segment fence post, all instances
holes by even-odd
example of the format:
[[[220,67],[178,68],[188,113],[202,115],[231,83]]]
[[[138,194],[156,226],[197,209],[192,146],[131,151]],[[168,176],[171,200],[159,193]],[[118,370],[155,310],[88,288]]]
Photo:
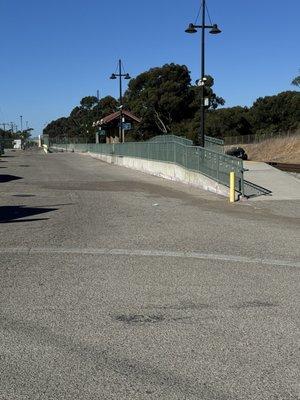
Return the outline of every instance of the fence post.
[[[175,142],[171,143],[173,144],[173,161],[176,165],[176,143]]]
[[[166,145],[166,160],[165,161],[169,162],[169,142],[167,142]]]
[[[187,164],[188,154],[187,155],[188,151],[188,147],[186,145],[185,148],[185,168],[187,168]]]

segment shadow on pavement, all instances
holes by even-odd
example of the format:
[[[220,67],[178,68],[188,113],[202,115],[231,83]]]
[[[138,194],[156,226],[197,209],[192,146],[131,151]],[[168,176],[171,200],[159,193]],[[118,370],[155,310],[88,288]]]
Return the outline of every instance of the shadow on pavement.
[[[15,180],[23,179],[22,177],[11,175],[7,175],[3,174],[5,175],[0,175],[0,183],[4,183],[9,182]]]
[[[41,220],[46,220],[50,218],[43,218],[29,219],[19,220],[22,218],[46,213],[57,210],[57,208],[40,208],[36,207],[16,206],[0,206],[0,223],[24,222],[29,222]]]

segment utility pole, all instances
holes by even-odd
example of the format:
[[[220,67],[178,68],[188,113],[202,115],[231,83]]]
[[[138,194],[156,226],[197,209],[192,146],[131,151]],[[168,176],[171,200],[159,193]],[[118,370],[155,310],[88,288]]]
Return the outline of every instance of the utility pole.
[[[6,133],[6,125],[8,127],[13,123],[9,122],[11,123],[7,122],[8,123],[4,122],[2,123],[0,123],[0,125],[4,126],[3,127],[3,129]]]
[[[21,132],[23,132],[23,117],[21,114],[20,118],[21,128]]]

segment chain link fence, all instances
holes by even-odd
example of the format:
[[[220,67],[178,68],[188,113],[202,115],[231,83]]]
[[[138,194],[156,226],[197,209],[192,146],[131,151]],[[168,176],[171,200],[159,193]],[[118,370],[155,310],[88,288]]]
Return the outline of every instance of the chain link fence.
[[[281,138],[285,138],[289,137],[298,136],[300,137],[300,130],[293,132],[268,133],[264,133],[251,135],[229,136],[224,138],[225,144],[226,146],[233,145],[237,145],[257,143],[270,139]]]

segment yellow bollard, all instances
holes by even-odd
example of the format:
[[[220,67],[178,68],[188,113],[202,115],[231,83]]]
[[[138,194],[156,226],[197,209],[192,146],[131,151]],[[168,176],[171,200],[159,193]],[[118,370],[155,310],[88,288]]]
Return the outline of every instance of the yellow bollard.
[[[235,172],[230,172],[230,190],[229,195],[230,199],[230,203],[234,203],[235,201]]]

